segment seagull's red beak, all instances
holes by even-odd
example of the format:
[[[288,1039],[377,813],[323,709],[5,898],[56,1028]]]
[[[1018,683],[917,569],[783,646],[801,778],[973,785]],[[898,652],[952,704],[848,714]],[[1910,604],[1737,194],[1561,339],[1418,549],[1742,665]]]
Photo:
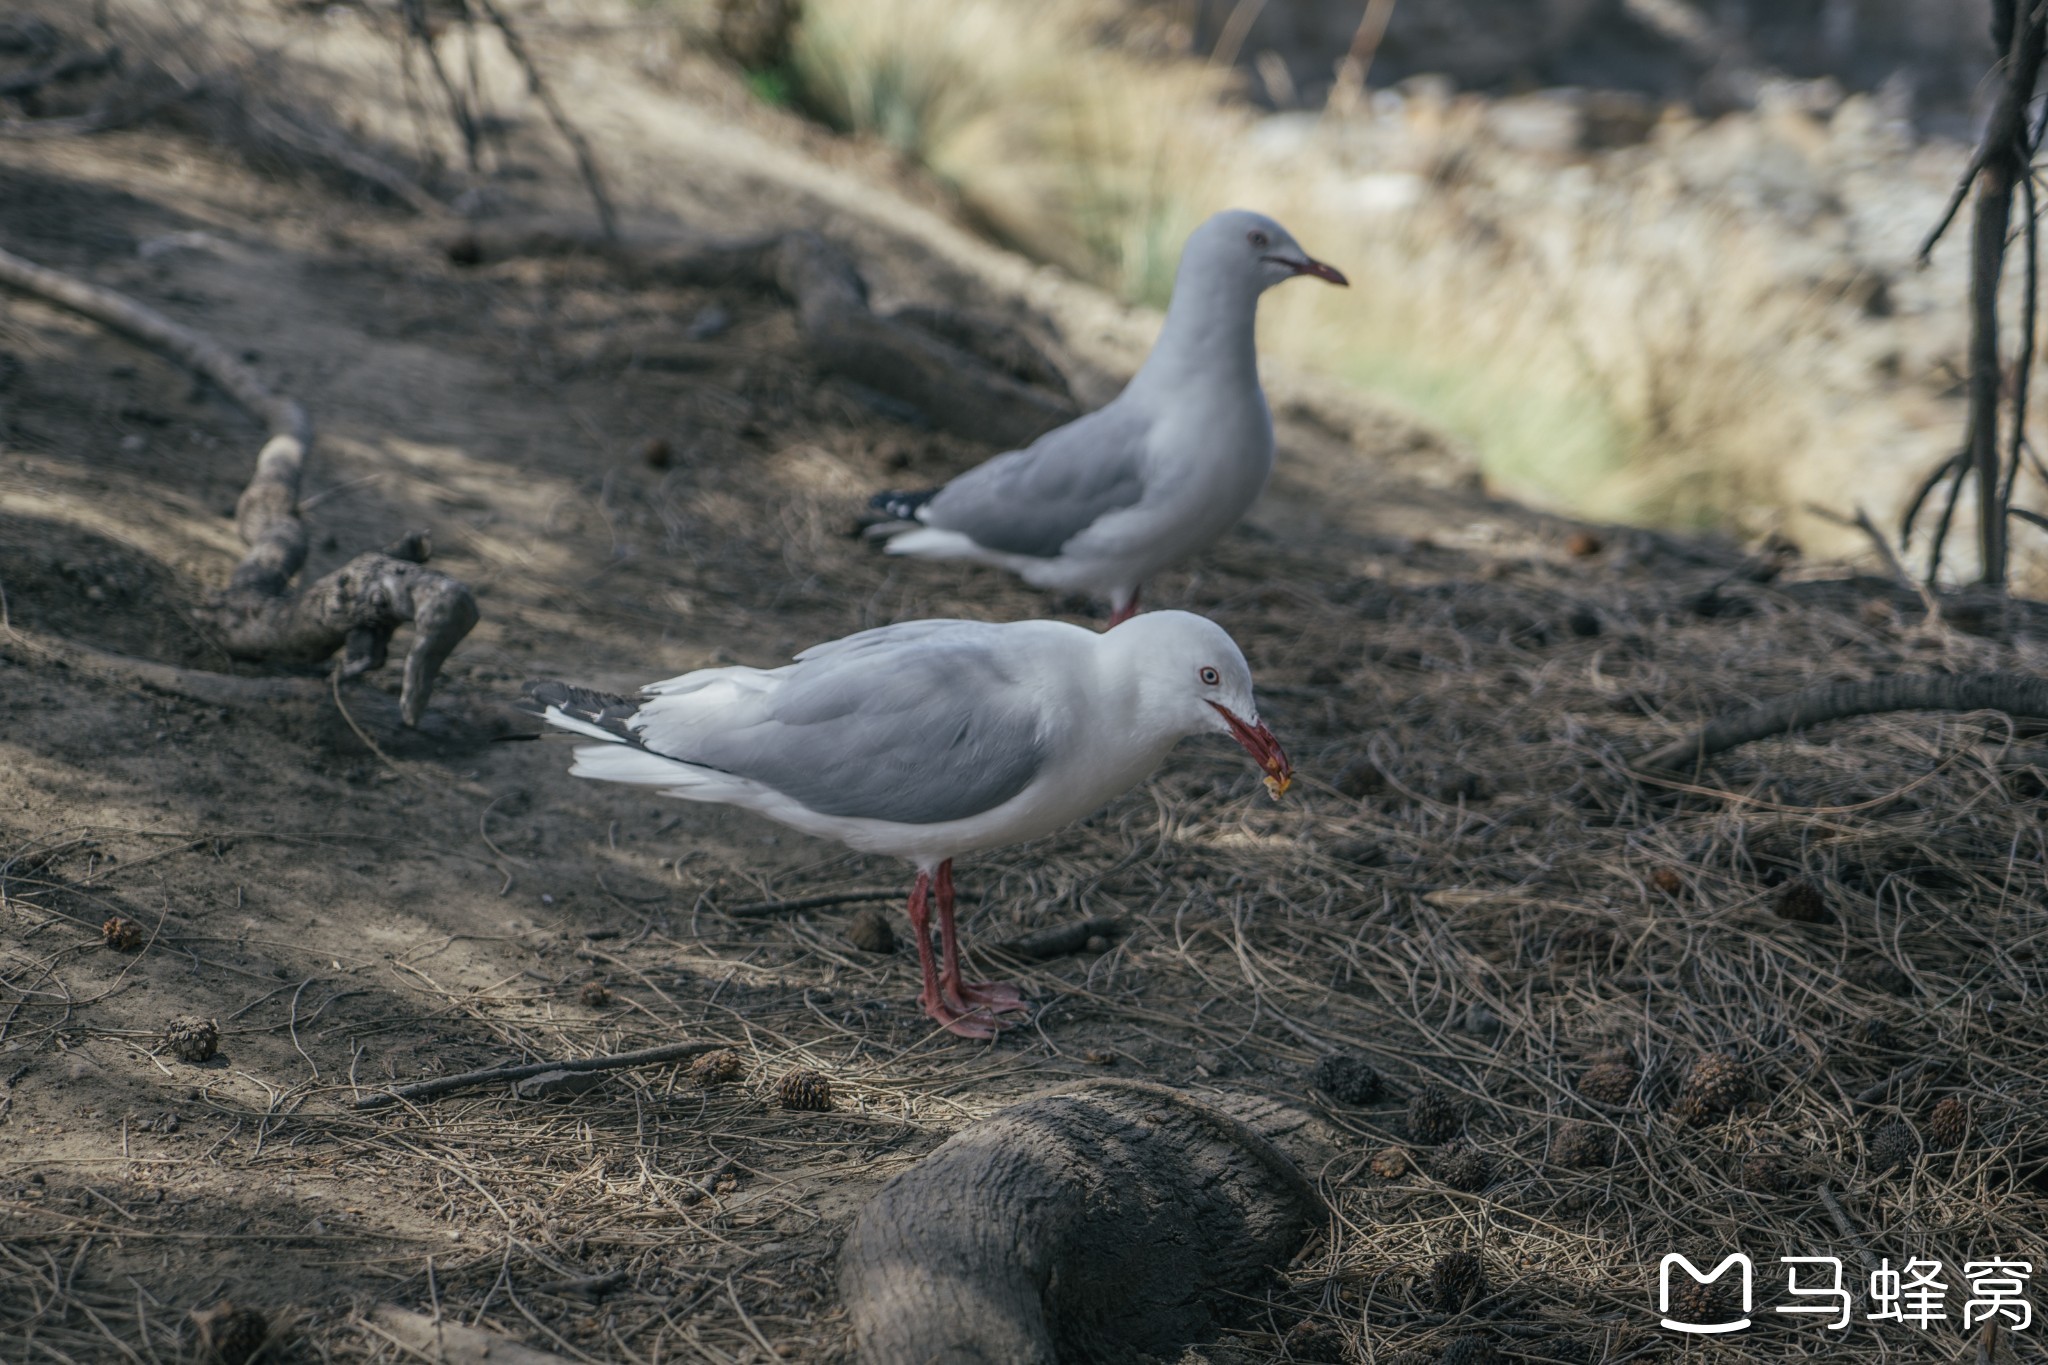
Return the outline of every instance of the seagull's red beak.
[[[1274,800],[1279,800],[1290,787],[1293,775],[1291,764],[1275,735],[1263,724],[1249,724],[1220,704],[1210,701],[1210,705],[1222,715],[1232,735],[1265,773],[1264,784]]]
[[[1298,260],[1278,255],[1266,255],[1263,260],[1288,267],[1297,275],[1309,275],[1341,287],[1348,287],[1348,280],[1339,270],[1327,264],[1305,256]]]

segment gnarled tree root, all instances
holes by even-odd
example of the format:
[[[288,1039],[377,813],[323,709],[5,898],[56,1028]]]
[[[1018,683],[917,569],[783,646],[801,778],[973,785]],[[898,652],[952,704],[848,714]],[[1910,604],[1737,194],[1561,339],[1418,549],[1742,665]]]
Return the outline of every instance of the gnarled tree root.
[[[886,315],[871,310],[866,283],[847,251],[813,231],[794,231],[751,241],[708,246],[656,241],[619,242],[572,232],[485,233],[477,230],[450,244],[451,256],[474,262],[518,256],[583,255],[602,257],[624,272],[670,283],[700,286],[742,285],[773,290],[796,307],[807,351],[819,370],[851,380],[912,406],[939,427],[998,445],[1018,447],[1078,414],[1059,368],[1015,330],[994,320],[938,309],[911,306]]]
[[[1682,771],[1715,755],[1756,740],[1839,719],[1890,712],[1932,710],[1953,711],[1997,710],[2019,718],[2048,719],[2048,679],[2005,673],[1892,677],[1859,682],[1822,684],[1718,718],[1685,739],[1663,746],[1637,760],[1633,767],[1644,773]]]
[[[1145,1353],[1171,1357],[1187,1342],[1212,1338],[1230,1315],[1232,1296],[1255,1291],[1329,1215],[1321,1196],[1274,1140],[1298,1127],[1301,1115],[1265,1105],[1239,1118],[1158,1085],[1095,1080],[1025,1101],[961,1131],[914,1168],[892,1179],[860,1213],[840,1255],[840,1287],[866,1365],[1042,1365],[1130,1361]]]
[[[249,550],[224,588],[194,613],[199,621],[217,631],[233,658],[313,665],[344,649],[341,676],[349,679],[384,663],[391,634],[405,621],[415,626],[400,698],[400,714],[408,726],[418,725],[443,662],[479,618],[474,596],[463,582],[423,566],[430,550],[424,533],[410,533],[384,553],[365,554],[292,595],[291,584],[307,555],[307,536],[297,505],[304,462],[312,440],[311,424],[299,403],[272,392],[252,370],[210,339],[126,297],[0,251],[0,283],[99,322],[176,360],[216,384],[270,431],[252,478],[237,502],[237,531]]]

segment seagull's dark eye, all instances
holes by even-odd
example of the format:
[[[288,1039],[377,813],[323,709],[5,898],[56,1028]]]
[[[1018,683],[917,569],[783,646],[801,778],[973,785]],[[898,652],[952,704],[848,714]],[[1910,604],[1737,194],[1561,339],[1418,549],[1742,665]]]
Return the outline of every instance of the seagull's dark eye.
[[[1199,675],[1201,682],[1207,686],[1217,686],[1220,682],[1220,675],[1217,669],[1212,666],[1203,666],[1200,670]]]
[[[1259,230],[1254,230],[1248,233],[1248,240],[1252,247],[1262,250],[1269,246],[1269,239],[1267,234]]]

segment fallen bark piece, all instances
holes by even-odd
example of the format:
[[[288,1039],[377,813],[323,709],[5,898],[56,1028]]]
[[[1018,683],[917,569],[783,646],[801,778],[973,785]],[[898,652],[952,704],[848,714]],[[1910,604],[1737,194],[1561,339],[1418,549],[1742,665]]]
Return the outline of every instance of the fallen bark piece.
[[[312,442],[311,424],[299,403],[271,391],[257,374],[214,341],[125,296],[0,251],[0,284],[85,316],[167,355],[217,385],[271,433],[236,509],[237,530],[248,550],[225,588],[193,614],[221,635],[223,645],[234,658],[315,664],[342,650],[341,678],[352,678],[382,665],[396,627],[409,621],[414,628],[399,708],[407,726],[418,725],[443,662],[480,617],[470,588],[452,577],[423,567],[429,551],[424,533],[410,532],[385,552],[365,554],[293,595],[290,585],[306,559],[308,536],[297,506],[303,466]]]
[[[994,320],[942,309],[910,306],[888,315],[871,309],[866,282],[847,250],[813,231],[793,231],[755,240],[711,245],[652,240],[617,242],[579,232],[542,229],[516,233],[469,231],[446,246],[451,257],[470,264],[521,256],[589,256],[603,259],[625,272],[669,283],[710,287],[744,286],[774,291],[795,306],[807,351],[817,369],[855,382],[910,406],[941,428],[997,445],[1018,447],[1079,415],[1057,367],[1013,328]]]
[[[1684,739],[1665,745],[1635,761],[1637,772],[1682,771],[1719,753],[1765,738],[1840,719],[1893,712],[1931,710],[1956,711],[1997,710],[2019,718],[2048,719],[2048,680],[2008,672],[1959,675],[1896,676],[1857,682],[1821,684],[1720,717]]]
[[[498,1334],[384,1304],[374,1311],[371,1322],[381,1333],[415,1355],[446,1365],[565,1365],[565,1357],[532,1348]]]
[[[1225,1324],[1236,1296],[1253,1293],[1329,1216],[1323,1199],[1273,1139],[1299,1131],[1300,1117],[1279,1106],[1254,1103],[1237,1116],[1149,1083],[1097,1080],[1030,1099],[960,1131],[917,1166],[891,1180],[860,1213],[840,1253],[840,1289],[865,1365],[918,1361],[936,1365],[1069,1365],[1131,1361],[1146,1353],[1173,1359],[1185,1343],[1212,1338]]]
[[[557,1068],[514,1082],[513,1089],[515,1097],[528,1100],[579,1095],[601,1086],[605,1078],[601,1072],[572,1072]]]
[[[1078,922],[1041,929],[1004,942],[998,948],[1002,953],[1029,961],[1044,961],[1088,950],[1091,940],[1100,939],[1113,942],[1126,934],[1128,926],[1122,920],[1112,917],[1092,917]]]

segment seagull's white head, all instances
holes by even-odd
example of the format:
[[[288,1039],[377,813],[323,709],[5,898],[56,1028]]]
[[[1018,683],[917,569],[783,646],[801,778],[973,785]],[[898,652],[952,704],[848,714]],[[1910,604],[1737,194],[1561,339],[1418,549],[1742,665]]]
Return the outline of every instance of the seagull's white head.
[[[1287,229],[1269,217],[1246,210],[1229,210],[1214,215],[1192,232],[1184,249],[1177,288],[1193,269],[1203,278],[1237,284],[1256,295],[1297,275],[1309,275],[1339,286],[1348,286],[1347,278],[1335,268],[1309,256]]]
[[[1259,721],[1249,666],[1233,640],[1219,625],[1203,617],[1183,611],[1159,611],[1136,615],[1105,634],[1104,640],[1130,660],[1145,714],[1183,735],[1214,732],[1231,735],[1261,768],[1266,787],[1277,801],[1292,781],[1292,767],[1276,736]]]

